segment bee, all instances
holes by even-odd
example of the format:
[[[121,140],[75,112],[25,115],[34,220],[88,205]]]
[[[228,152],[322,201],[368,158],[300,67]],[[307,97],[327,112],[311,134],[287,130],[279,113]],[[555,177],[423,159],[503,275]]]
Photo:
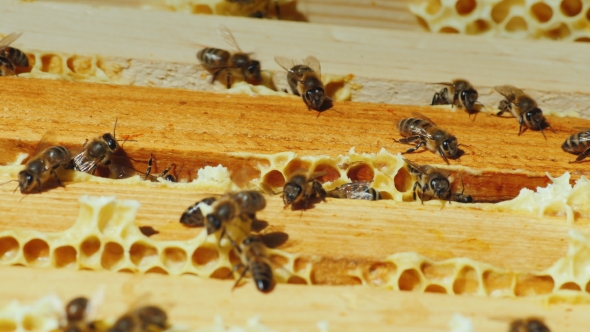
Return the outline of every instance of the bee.
[[[252,84],[257,84],[261,82],[261,71],[260,62],[250,58],[250,54],[242,52],[231,31],[225,25],[219,25],[217,31],[224,41],[231,46],[233,50],[233,54],[225,50],[214,48],[204,48],[197,53],[197,58],[205,69],[212,72],[212,77],[211,84],[213,84],[221,72],[226,71],[226,87],[231,89],[232,77],[238,77]]]
[[[169,328],[167,313],[162,309],[156,306],[143,306],[133,309],[117,319],[113,325],[108,330],[108,332],[139,332],[146,331],[155,332],[164,331]]]
[[[309,110],[313,109],[319,112],[325,110],[324,105],[326,101],[331,103],[331,98],[327,96],[321,78],[321,69],[319,60],[313,56],[308,56],[301,64],[297,61],[283,57],[275,56],[275,62],[288,71],[287,78],[292,93],[298,96],[301,96],[304,102],[307,106]]]
[[[0,76],[12,76],[16,75],[16,67],[29,67],[29,61],[27,55],[23,52],[18,49],[8,46],[19,38],[23,33],[12,33],[0,40]]]
[[[409,172],[418,178],[413,187],[413,199],[416,200],[417,193],[419,192],[421,201],[423,205],[425,193],[430,199],[434,198],[451,201],[452,192],[451,191],[451,184],[448,178],[448,175],[444,174],[441,170],[433,166],[427,165],[419,165],[405,159]]]
[[[415,151],[423,145],[429,150],[434,153],[438,153],[448,165],[449,163],[448,158],[454,159],[459,158],[461,151],[458,147],[459,145],[456,137],[445,130],[439,127],[431,120],[425,116],[413,111],[412,115],[416,117],[402,119],[397,126],[400,134],[405,137],[399,140],[394,139],[394,141],[404,144],[413,144],[418,143],[412,148],[408,149],[405,153],[411,153]]]
[[[274,4],[275,9],[277,18],[280,19],[281,15],[280,12],[280,8],[277,0],[224,0],[228,3],[235,4],[239,7],[239,11],[246,14],[246,16],[254,18],[264,18],[268,17],[268,12],[271,5]]]
[[[305,209],[306,208],[310,199],[316,197],[323,199],[328,195],[320,182],[315,179],[326,175],[326,172],[317,172],[313,173],[308,176],[306,170],[299,170],[292,173],[283,188],[283,200],[286,208],[290,205],[295,205],[303,201]]]
[[[273,273],[268,255],[267,254],[267,247],[263,242],[261,237],[257,236],[250,236],[245,239],[242,242],[239,246],[234,246],[242,262],[234,267],[234,271],[238,268],[242,267],[242,271],[232,290],[238,285],[247,272],[250,272],[258,290],[262,292],[269,292],[273,286]]]
[[[95,138],[91,142],[86,141],[83,146],[83,150],[73,158],[73,166],[75,170],[87,173],[91,173],[94,174],[98,166],[109,165],[111,162],[110,158],[112,154],[118,151],[120,147],[116,138],[115,134],[117,122],[116,118],[112,136],[109,132]]]
[[[581,162],[581,161],[590,155],[590,129],[585,129],[585,130],[572,135],[566,139],[562,145],[562,149],[567,152],[578,155],[575,161],[569,163]]]
[[[435,83],[448,86],[444,88],[439,92],[434,94],[431,105],[442,105],[449,104],[460,108],[464,108],[468,111],[472,110],[478,98],[478,93],[468,81],[463,79],[456,79],[449,83],[444,82]]]
[[[237,227],[243,229],[242,225],[247,225],[248,229],[243,232],[248,235],[251,223],[255,218],[255,213],[265,208],[266,204],[266,200],[260,192],[254,191],[238,191],[240,192],[226,194],[218,198],[212,197],[206,198],[190,207],[184,212],[180,219],[181,223],[188,226],[205,226],[208,235],[215,233],[221,229],[220,241],[226,235],[232,244],[235,241],[227,233],[227,228],[234,220],[238,219],[245,223]],[[208,205],[209,213],[204,213],[203,208]]]
[[[540,109],[535,101],[521,90],[511,85],[504,85],[502,86],[495,86],[494,89],[499,93],[505,97],[505,99],[501,101],[498,107],[501,110],[495,115],[499,116],[508,111],[519,121],[519,137],[528,128],[535,130],[540,130],[545,138],[544,127],[549,127],[554,132],[553,128],[548,124]],[[523,123],[525,127],[523,132]]]
[[[86,319],[89,300],[84,297],[79,297],[72,300],[67,304],[65,308],[66,314],[66,324],[60,328],[61,331],[68,332],[80,332],[89,330],[89,325]]]
[[[463,179],[464,178],[460,177],[462,185],[462,189],[463,188],[461,193],[453,193],[453,200],[457,202],[464,203],[473,203],[473,198],[472,196],[468,194],[464,194],[465,187],[464,184]]]
[[[45,149],[40,153],[31,158],[25,165],[24,170],[20,171],[18,175],[19,188],[23,194],[31,191],[36,184],[40,194],[42,185],[48,181],[49,175],[53,175],[59,186],[64,186],[63,185],[56,172],[59,169],[66,169],[70,163],[71,157],[70,151],[66,148],[62,146],[52,146]]]
[[[337,188],[327,192],[327,196],[337,198],[342,198],[364,200],[379,200],[382,198],[379,192],[370,186],[371,182],[362,181],[364,182],[355,182],[344,184]]]
[[[542,320],[535,318],[530,318],[526,319],[520,319],[513,321],[510,325],[509,332],[550,332],[550,330],[545,324]]]
[[[149,176],[150,177],[154,180],[157,180],[158,177],[160,177],[169,182],[177,182],[177,179],[175,175],[171,173],[171,170],[177,166],[173,163],[167,168],[158,176],[156,176],[150,175],[153,165],[153,156],[154,155],[150,154],[150,159],[148,160],[148,164],[145,175],[144,179],[147,180]]]

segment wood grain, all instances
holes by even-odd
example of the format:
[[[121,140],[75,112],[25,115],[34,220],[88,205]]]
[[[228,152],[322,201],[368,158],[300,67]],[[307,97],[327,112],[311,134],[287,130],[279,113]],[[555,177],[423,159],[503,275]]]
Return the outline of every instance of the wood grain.
[[[193,329],[214,326],[214,316],[221,316],[226,326],[246,326],[246,321],[258,315],[262,324],[276,331],[318,331],[317,322],[327,322],[330,331],[386,331],[397,330],[422,332],[449,331],[449,322],[456,313],[472,320],[474,331],[505,331],[512,319],[534,316],[542,317],[553,331],[584,331],[587,326],[587,313],[590,308],[588,304],[559,304],[545,305],[543,300],[505,299],[486,299],[478,297],[453,297],[436,294],[420,294],[409,292],[393,292],[375,288],[343,286],[327,287],[309,287],[297,285],[280,285],[271,294],[261,294],[249,283],[231,292],[232,281],[208,280],[191,276],[175,277],[156,275],[133,275],[122,273],[79,271],[26,269],[18,267],[0,267],[0,271],[10,283],[0,283],[0,306],[7,305],[13,298],[28,304],[48,294],[57,294],[65,300],[81,295],[90,296],[100,287],[105,287],[105,304],[99,309],[103,317],[115,317],[125,311],[134,300],[147,293],[151,295],[148,300],[165,308],[172,323],[187,326]]]

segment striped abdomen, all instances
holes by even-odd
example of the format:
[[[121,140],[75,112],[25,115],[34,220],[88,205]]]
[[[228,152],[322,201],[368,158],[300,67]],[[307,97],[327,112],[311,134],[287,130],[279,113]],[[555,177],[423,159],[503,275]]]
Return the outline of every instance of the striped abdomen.
[[[50,168],[56,168],[65,164],[69,163],[71,159],[71,155],[69,150],[62,146],[53,146],[44,150],[44,151],[41,153],[47,157],[47,162]]]
[[[567,138],[565,142],[562,145],[562,149],[567,152],[575,154],[579,154],[583,152],[590,147],[590,130],[577,133]]]
[[[405,137],[413,136],[418,135],[422,135],[427,132],[429,128],[433,126],[432,124],[424,120],[417,118],[407,118],[401,120],[398,124],[398,129],[401,135]]]
[[[204,65],[210,67],[227,67],[231,54],[227,51],[221,49],[211,48],[205,48],[198,52],[197,55],[198,60]]]
[[[29,61],[27,55],[23,52],[15,48],[9,47],[4,47],[0,52],[0,56],[2,56],[6,58],[16,66],[21,67],[28,67],[29,65]]]
[[[271,268],[269,264],[262,259],[256,258],[250,262],[251,275],[255,282],[257,288],[261,291],[268,291],[272,286],[273,277],[273,273]]]
[[[3,57],[0,56],[0,76],[12,76],[16,75],[15,68],[11,61],[7,58]]]

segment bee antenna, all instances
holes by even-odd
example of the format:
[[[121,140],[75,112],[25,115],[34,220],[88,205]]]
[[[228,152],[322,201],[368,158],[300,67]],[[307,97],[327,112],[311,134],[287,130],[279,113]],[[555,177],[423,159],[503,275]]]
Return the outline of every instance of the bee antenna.
[[[114,126],[113,132],[113,136],[116,140],[116,127],[118,119],[118,117],[116,117],[116,120]]]

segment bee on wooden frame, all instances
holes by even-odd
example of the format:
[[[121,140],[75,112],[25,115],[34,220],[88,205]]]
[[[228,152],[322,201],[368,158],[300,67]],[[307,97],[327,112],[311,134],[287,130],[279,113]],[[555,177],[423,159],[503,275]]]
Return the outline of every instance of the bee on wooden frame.
[[[478,98],[478,93],[468,81],[463,79],[455,79],[449,83],[445,82],[435,83],[436,84],[444,85],[447,86],[439,92],[434,94],[431,105],[443,105],[448,104],[466,109],[469,112],[473,111]]]
[[[429,200],[433,198],[451,201],[452,194],[451,189],[451,183],[449,179],[449,174],[445,174],[439,169],[433,166],[427,165],[419,165],[408,160],[404,159],[407,165],[409,173],[415,176],[417,180],[414,184],[412,191],[413,191],[413,198],[415,201],[418,193],[420,195],[420,199],[423,205],[425,194]]]
[[[12,76],[16,75],[16,67],[29,67],[29,60],[26,54],[18,49],[8,46],[19,38],[23,33],[12,33],[0,40],[0,76]]]
[[[274,61],[287,71],[287,80],[293,95],[301,96],[308,109],[320,112],[325,110],[331,106],[331,98],[327,96],[321,77],[321,68],[319,60],[313,56],[309,56],[303,60],[303,63],[280,56],[276,56]]]
[[[511,322],[509,332],[550,332],[550,330],[547,326],[541,319],[535,318],[529,318],[527,319],[518,319]]]
[[[420,113],[414,112],[411,114],[415,117],[402,119],[397,126],[400,134],[405,137],[399,140],[394,139],[394,141],[404,144],[417,144],[412,148],[408,149],[405,153],[411,153],[416,151],[422,146],[434,153],[438,153],[448,165],[449,163],[448,158],[454,159],[459,158],[461,151],[456,137],[447,131],[438,126],[431,120]]]
[[[273,276],[273,272],[267,251],[267,247],[259,236],[248,236],[238,245],[234,246],[242,262],[234,267],[234,271],[242,267],[242,272],[232,288],[232,291],[236,287],[245,275],[246,275],[249,271],[253,279],[258,290],[262,292],[268,292],[272,290],[274,281]]]
[[[540,130],[546,140],[544,132],[544,128],[549,127],[554,133],[555,131],[546,120],[536,102],[521,90],[511,85],[505,85],[501,86],[495,86],[494,89],[506,98],[500,102],[499,107],[500,111],[495,115],[499,116],[508,111],[516,118],[518,119],[519,125],[519,137],[528,128],[535,130]]]
[[[334,189],[327,192],[327,196],[337,198],[353,199],[362,200],[380,200],[382,197],[378,191],[371,187],[371,182],[365,181],[358,181],[360,182],[355,182],[344,184]]]
[[[141,305],[135,304],[124,314],[118,318],[108,330],[108,332],[141,332],[145,331],[154,332],[162,332],[168,330],[170,326],[167,313],[160,307],[153,305]]]
[[[177,182],[177,177],[173,174],[172,173],[172,169],[175,169],[176,165],[174,163],[164,170],[161,174],[157,176],[151,175],[151,173],[153,165],[153,161],[154,159],[152,154],[150,154],[150,158],[148,161],[146,172],[144,177],[147,181],[148,178],[153,181],[157,181],[157,178],[161,178],[169,182]],[[181,169],[182,171],[182,166]]]
[[[294,206],[302,202],[305,210],[306,209],[310,199],[317,197],[324,199],[327,195],[327,194],[322,185],[317,179],[327,174],[326,172],[317,172],[307,175],[308,171],[300,169],[295,171],[290,175],[283,188],[283,199],[286,209],[289,205]]]
[[[562,149],[567,152],[578,155],[576,159],[570,163],[580,162],[590,155],[590,129],[584,129],[583,131],[579,132],[568,137],[562,145]]]
[[[222,72],[226,72],[226,88],[231,88],[232,82],[236,79],[240,79],[252,84],[258,84],[262,81],[260,62],[250,58],[250,53],[243,53],[231,32],[225,25],[219,25],[217,31],[224,41],[232,48],[232,52],[221,49],[207,47],[201,50],[197,54],[197,58],[201,63],[203,67],[212,73],[212,78],[211,83],[212,85]]]

